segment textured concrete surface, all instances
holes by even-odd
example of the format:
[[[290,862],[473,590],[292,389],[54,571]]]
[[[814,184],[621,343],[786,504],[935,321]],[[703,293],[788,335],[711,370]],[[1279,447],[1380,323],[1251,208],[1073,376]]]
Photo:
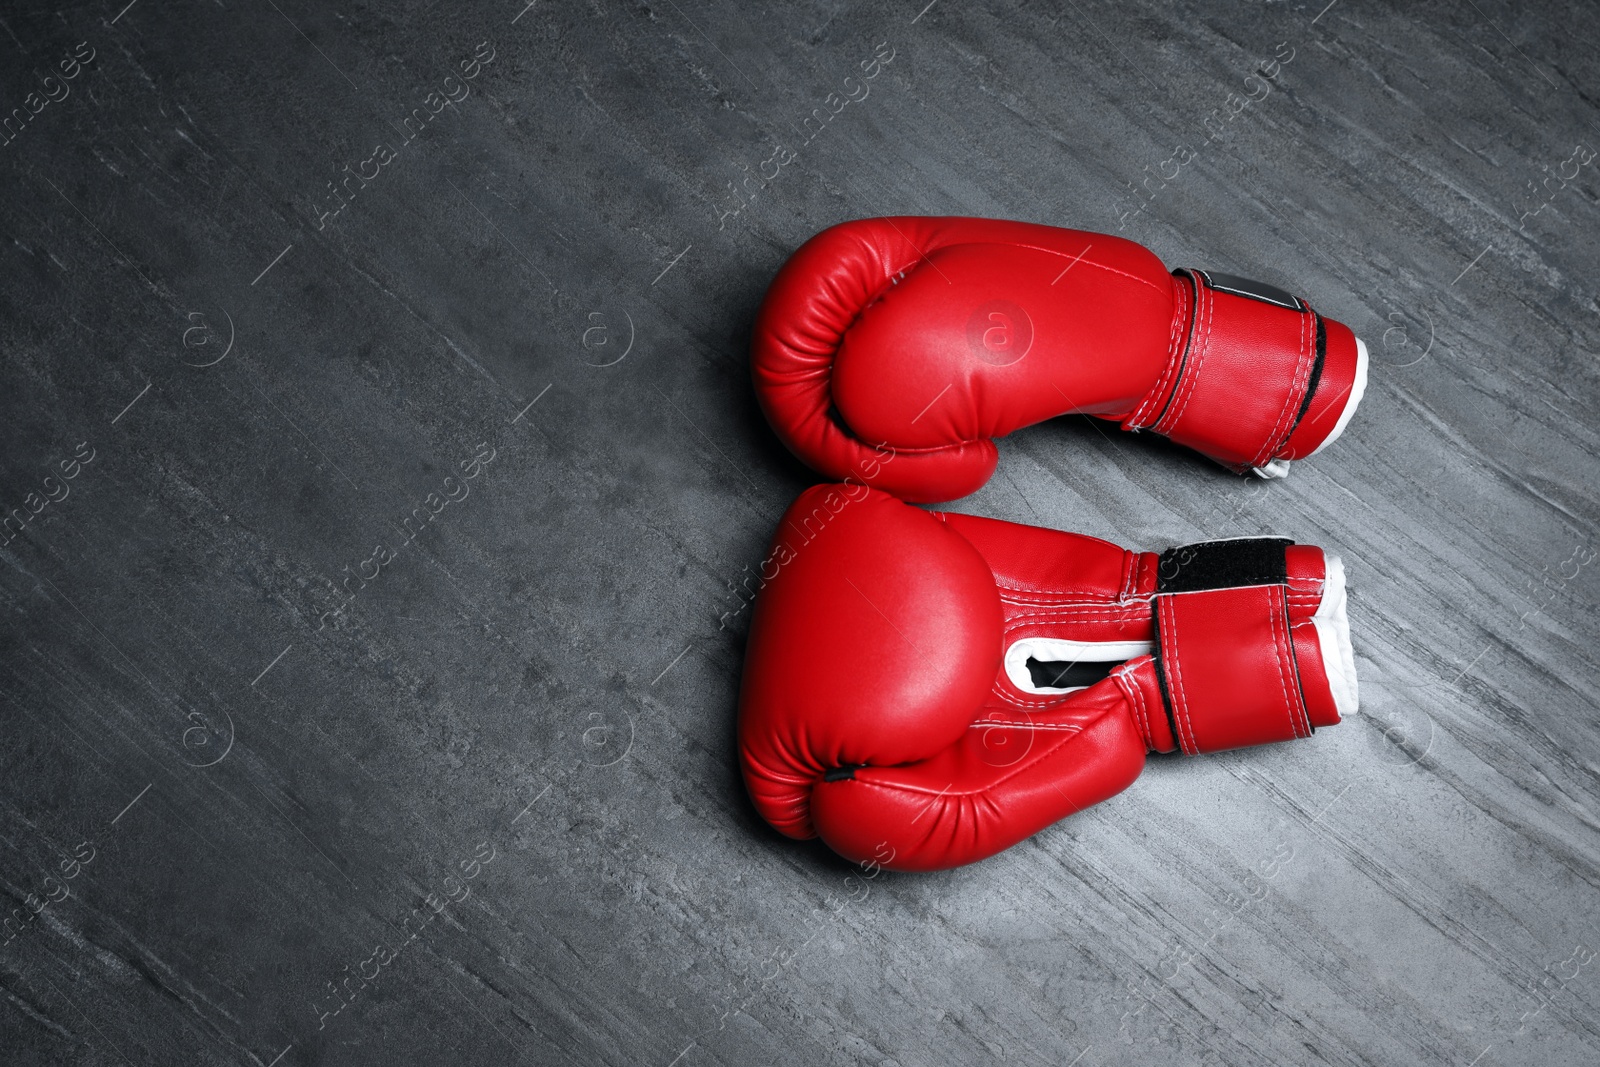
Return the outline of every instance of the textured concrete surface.
[[[1600,481],[1596,8],[1440,2],[744,4],[717,0],[312,5],[299,0],[9,4],[0,20],[0,349],[0,507],[17,518],[0,545],[1,1057],[7,1064],[583,1064],[1576,1065],[1600,1062],[1600,745],[1596,733]],[[1212,267],[1290,287],[1367,338],[1376,360],[1365,405],[1342,442],[1277,485],[1242,480],[1163,442],[1068,418],[1006,439],[997,479],[958,508],[1152,547],[1271,530],[1345,553],[1366,715],[1305,742],[1194,760],[1157,759],[1132,790],[987,863],[937,876],[872,877],[764,829],[742,794],[731,747],[744,615],[735,586],[808,476],[769,434],[747,385],[745,340],[766,280],[803,238],[836,220],[886,213],[976,214],[1124,233],[1176,264]]]

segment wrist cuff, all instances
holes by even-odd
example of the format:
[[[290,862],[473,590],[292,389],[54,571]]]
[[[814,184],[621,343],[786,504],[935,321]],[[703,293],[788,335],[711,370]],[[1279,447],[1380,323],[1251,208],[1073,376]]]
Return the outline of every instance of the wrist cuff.
[[[1190,755],[1310,736],[1312,727],[1301,690],[1290,631],[1285,585],[1275,584],[1164,594],[1156,598],[1157,649],[1155,667],[1179,749]]]
[[[1287,474],[1287,461],[1309,455],[1341,433],[1359,401],[1365,371],[1364,349],[1345,325],[1323,319],[1299,299],[1275,287],[1215,272],[1187,270],[1174,273],[1175,319],[1167,369],[1123,425],[1125,429],[1149,429],[1203,453],[1238,472],[1254,471],[1266,478]]]
[[[1319,550],[1296,548],[1296,574],[1321,561],[1322,593],[1315,616],[1305,620],[1306,605],[1291,612],[1290,539],[1267,537],[1206,542],[1172,548],[1160,555],[1153,603],[1155,650],[1138,692],[1129,698],[1161,709],[1165,722],[1145,723],[1143,729],[1152,748],[1196,754],[1309,736],[1316,725],[1337,722],[1347,703],[1353,706],[1354,666],[1347,667],[1348,631],[1343,622],[1343,571],[1336,558],[1323,558]],[[1314,700],[1308,703],[1301,663],[1309,670]]]

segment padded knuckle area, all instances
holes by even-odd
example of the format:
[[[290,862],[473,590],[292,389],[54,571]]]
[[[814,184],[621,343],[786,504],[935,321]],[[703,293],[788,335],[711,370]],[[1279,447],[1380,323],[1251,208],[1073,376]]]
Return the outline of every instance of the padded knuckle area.
[[[997,764],[993,753],[983,751],[982,723],[976,723],[965,741],[916,766],[863,768],[850,780],[816,784],[813,795],[816,830],[827,844],[846,858],[903,871],[932,871],[972,863],[1002,851],[1067,817],[1116,795],[1133,782],[1144,766],[1144,750],[1131,719],[1102,705],[1070,724],[1050,723],[1048,716],[1034,716],[1034,722],[1002,724],[1009,732],[1023,730],[1032,743],[1013,760]]]
[[[831,769],[869,763],[902,762],[928,757],[959,739],[989,689],[998,667],[1001,617],[998,594],[986,565],[976,551],[932,516],[879,492],[821,485],[801,495],[781,521],[766,563],[748,638],[739,727],[744,773],[759,810],[783,831],[809,836],[809,790]]]
[[[953,499],[978,489],[993,471],[998,455],[992,439],[1069,411],[1121,418],[1143,393],[1164,359],[1173,292],[1166,270],[1148,249],[1117,237],[1015,222],[961,218],[883,218],[846,223],[824,231],[802,246],[778,273],[758,315],[752,346],[752,373],[760,404],[778,434],[799,458],[833,478],[851,477],[876,453],[896,458],[872,483],[919,503]]]

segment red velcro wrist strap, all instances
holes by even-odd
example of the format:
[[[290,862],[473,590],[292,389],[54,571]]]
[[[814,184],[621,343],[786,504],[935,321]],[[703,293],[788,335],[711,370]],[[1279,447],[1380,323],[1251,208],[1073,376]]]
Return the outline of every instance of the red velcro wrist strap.
[[[1187,344],[1177,358],[1176,382],[1150,429],[1240,471],[1266,465],[1280,452],[1303,415],[1319,374],[1326,341],[1320,319],[1304,302],[1273,287],[1217,273],[1184,270],[1193,287],[1194,306]]]
[[[1290,631],[1285,586],[1276,584],[1164,594],[1155,597],[1157,638],[1156,668],[1179,747],[1186,754],[1217,751],[1310,736],[1312,729],[1301,690]]]

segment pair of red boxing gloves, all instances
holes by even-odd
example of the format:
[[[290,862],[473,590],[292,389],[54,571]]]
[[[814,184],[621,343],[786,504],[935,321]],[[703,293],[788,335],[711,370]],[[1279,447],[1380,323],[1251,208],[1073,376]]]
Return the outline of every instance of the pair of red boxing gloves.
[[[818,836],[848,860],[900,870],[935,870],[980,860],[1128,787],[1151,751],[1195,754],[1303,737],[1357,709],[1357,689],[1339,557],[1280,538],[1242,538],[1137,553],[1092,537],[909,506],[963,496],[984,484],[998,461],[993,438],[1059,414],[1084,413],[1169,437],[1240,472],[1278,478],[1341,434],[1365,388],[1367,350],[1349,329],[1274,287],[1210,271],[1169,271],[1144,247],[1112,236],[1019,223],[955,218],[881,218],[842,224],[813,237],[779,270],[757,319],[751,352],[756,393],[773,427],[795,455],[841,483],[808,489],[785,514],[763,566],[748,638],[738,726],[743,776],[757,809],[775,828],[796,839]]]

